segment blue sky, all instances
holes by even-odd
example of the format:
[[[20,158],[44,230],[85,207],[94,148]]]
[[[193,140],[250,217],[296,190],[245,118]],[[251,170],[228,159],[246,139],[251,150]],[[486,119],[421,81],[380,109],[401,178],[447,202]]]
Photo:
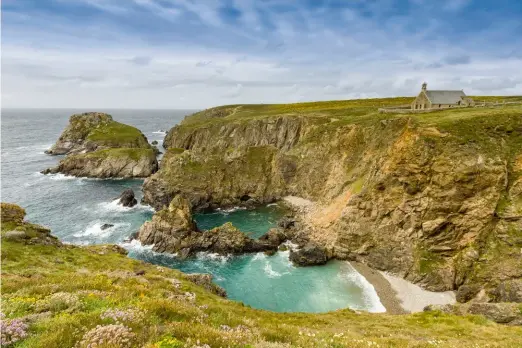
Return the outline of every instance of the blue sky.
[[[287,102],[410,95],[416,94],[424,80],[432,89],[464,89],[468,94],[491,95],[522,95],[522,0],[222,0],[2,0],[2,102],[4,107],[153,108],[203,108],[221,104]]]

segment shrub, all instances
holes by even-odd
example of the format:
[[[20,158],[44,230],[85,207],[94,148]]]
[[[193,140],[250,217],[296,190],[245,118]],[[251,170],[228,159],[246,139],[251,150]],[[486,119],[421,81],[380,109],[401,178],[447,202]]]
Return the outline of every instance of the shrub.
[[[113,347],[118,347],[123,348],[132,347],[136,336],[132,331],[132,329],[120,324],[108,325],[103,326],[99,325],[85,334],[79,344],[79,348]]]
[[[18,319],[4,319],[4,315],[2,312],[0,322],[0,332],[1,330],[0,345],[5,346],[12,344],[21,340],[28,336],[27,330],[29,326],[22,321]]]

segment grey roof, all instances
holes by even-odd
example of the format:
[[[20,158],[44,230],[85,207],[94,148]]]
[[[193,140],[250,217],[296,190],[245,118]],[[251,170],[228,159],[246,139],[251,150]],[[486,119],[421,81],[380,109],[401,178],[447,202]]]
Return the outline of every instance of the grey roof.
[[[426,94],[428,98],[432,104],[456,104],[463,99],[461,98],[467,95],[461,90],[426,90]]]

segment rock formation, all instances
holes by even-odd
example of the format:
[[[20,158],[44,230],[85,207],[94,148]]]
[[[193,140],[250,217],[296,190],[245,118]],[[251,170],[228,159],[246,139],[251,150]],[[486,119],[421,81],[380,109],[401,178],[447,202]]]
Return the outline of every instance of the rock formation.
[[[2,230],[2,239],[10,241],[21,242],[25,244],[37,244],[61,246],[62,244],[55,236],[51,235],[50,229],[39,225],[26,222],[23,220],[26,214],[25,210],[16,204],[6,203],[0,203]]]
[[[273,241],[269,238],[252,239],[229,223],[206,231],[198,231],[195,223],[192,218],[190,203],[181,196],[176,196],[170,203],[168,208],[163,209],[155,214],[151,221],[146,222],[140,229],[138,239],[145,245],[154,245],[153,250],[160,252],[177,253],[179,257],[184,258],[196,252],[206,251],[224,255],[264,251],[269,250],[277,250],[279,243]]]
[[[67,155],[56,167],[41,171],[45,174],[62,173],[73,176],[102,178],[121,177],[146,177],[152,175],[158,168],[155,151],[141,132],[136,128],[114,121],[110,115],[94,112],[74,115],[70,117],[69,124],[58,140],[46,153],[53,155]]]
[[[134,191],[131,189],[127,189],[122,192],[122,193],[118,198],[119,202],[117,203],[125,207],[132,207],[136,205],[137,204],[137,200],[136,200]]]
[[[226,290],[212,282],[214,277],[210,274],[193,273],[195,274],[189,274],[185,275],[186,279],[198,285],[199,285],[213,293],[221,297],[227,298]]]
[[[168,132],[163,145],[167,148],[160,170],[144,182],[144,201],[159,210],[167,206],[174,196],[182,194],[196,210],[243,204],[247,202],[268,203],[288,195],[300,196],[315,202],[315,208],[299,216],[301,234],[335,258],[361,261],[374,268],[394,273],[434,291],[456,290],[463,286],[476,286],[494,301],[497,289],[505,283],[522,278],[522,259],[519,254],[522,243],[522,150],[522,120],[520,108],[448,110],[432,115],[409,115],[377,114],[373,102],[347,101],[291,105],[229,106],[210,109],[190,116]]]

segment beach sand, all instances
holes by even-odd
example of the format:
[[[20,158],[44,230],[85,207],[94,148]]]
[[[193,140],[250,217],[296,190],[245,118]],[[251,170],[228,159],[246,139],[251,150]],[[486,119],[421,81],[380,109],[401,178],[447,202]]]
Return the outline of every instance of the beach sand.
[[[423,289],[419,286],[409,282],[399,277],[375,270],[362,263],[356,262],[350,262],[354,268],[368,280],[374,287],[381,301],[389,314],[402,314],[423,311],[424,307],[430,304],[452,304],[456,302],[454,291],[438,292],[432,292]]]

